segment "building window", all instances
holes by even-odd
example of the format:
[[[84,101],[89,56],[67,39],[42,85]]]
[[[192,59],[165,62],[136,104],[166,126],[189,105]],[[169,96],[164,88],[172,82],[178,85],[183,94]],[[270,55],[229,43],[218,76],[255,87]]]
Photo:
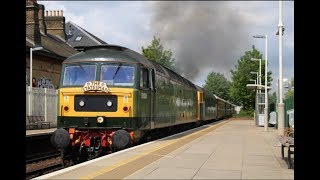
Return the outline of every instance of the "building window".
[[[80,41],[82,38],[82,36],[77,36],[75,39],[75,41]]]

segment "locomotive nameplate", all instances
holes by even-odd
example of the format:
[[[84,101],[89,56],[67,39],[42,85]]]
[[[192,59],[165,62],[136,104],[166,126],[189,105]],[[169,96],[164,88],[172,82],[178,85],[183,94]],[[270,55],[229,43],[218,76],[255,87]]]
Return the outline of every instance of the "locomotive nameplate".
[[[108,93],[109,91],[109,90],[106,83],[105,82],[97,81],[88,81],[90,82],[86,82],[83,88],[84,92],[91,91],[102,91]]]

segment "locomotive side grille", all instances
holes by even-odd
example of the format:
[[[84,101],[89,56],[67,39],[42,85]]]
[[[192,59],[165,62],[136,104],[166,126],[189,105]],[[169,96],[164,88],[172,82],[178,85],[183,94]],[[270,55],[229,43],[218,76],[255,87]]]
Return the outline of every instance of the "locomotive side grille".
[[[116,95],[76,95],[74,101],[74,107],[75,111],[88,112],[116,112],[117,110],[117,104],[118,104]],[[111,103],[111,107],[110,105]]]

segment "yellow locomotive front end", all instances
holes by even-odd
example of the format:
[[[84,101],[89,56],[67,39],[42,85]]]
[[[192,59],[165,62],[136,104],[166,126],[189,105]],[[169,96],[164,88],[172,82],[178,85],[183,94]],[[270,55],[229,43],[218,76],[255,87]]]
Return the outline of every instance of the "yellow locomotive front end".
[[[124,117],[133,117],[133,111],[134,107],[133,102],[134,90],[131,88],[108,88],[107,92],[99,90],[84,91],[84,88],[75,87],[69,88],[61,88],[59,91],[59,108],[58,112],[59,118],[58,123],[58,127],[64,128],[73,127],[111,127],[115,125],[110,123],[112,122],[108,122],[108,117]],[[91,82],[87,82],[87,84],[92,83],[98,83],[102,84],[104,82],[98,81]],[[117,126],[125,126],[125,124],[117,124]],[[75,118],[75,121],[71,120]]]
[[[58,105],[57,129],[53,134],[51,140],[52,144],[57,148],[72,151],[71,154],[75,154],[75,152],[84,153],[90,156],[98,156],[103,151],[110,151],[123,149],[129,147],[134,142],[135,112],[134,108],[135,104],[134,102],[136,81],[136,64],[122,61],[120,62],[110,58],[100,59],[97,62],[93,57],[91,60],[83,59],[64,62],[60,82]]]

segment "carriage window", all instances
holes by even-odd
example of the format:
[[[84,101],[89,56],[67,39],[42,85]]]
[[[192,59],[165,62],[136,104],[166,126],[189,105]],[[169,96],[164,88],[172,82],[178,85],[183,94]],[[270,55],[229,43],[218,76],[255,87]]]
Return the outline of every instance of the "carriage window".
[[[148,90],[149,86],[149,80],[148,69],[142,69],[141,71],[140,84],[140,88],[146,89],[144,88],[147,88]]]
[[[155,73],[154,69],[151,69],[150,73],[151,71],[151,75],[149,76],[151,76],[150,80],[151,80],[150,84],[153,86],[151,87],[153,91],[156,87],[155,86]]]
[[[120,63],[121,64],[114,64],[102,65],[101,68],[101,81],[108,83],[107,84],[107,85],[116,86],[133,86],[134,82],[134,67],[129,65],[124,65]]]
[[[62,85],[65,86],[75,86],[84,85],[87,81],[91,81],[95,80],[96,65],[81,64],[83,65],[77,64],[79,65],[74,65],[66,66],[64,72],[63,81]]]

